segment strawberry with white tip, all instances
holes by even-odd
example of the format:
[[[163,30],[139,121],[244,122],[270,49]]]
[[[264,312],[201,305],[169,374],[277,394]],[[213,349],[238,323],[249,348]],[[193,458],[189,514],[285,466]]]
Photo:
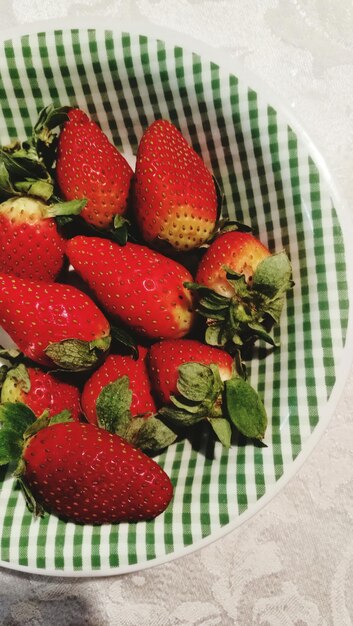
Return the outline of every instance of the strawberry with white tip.
[[[135,173],[133,181],[133,204],[136,220],[144,240],[150,245],[162,251],[188,251],[199,247],[209,239],[215,228],[218,216],[218,201],[216,188],[212,175],[201,158],[187,142],[181,133],[170,121],[161,119],[151,124],[145,132],[140,142],[137,153]]]
[[[55,217],[62,215],[78,215],[85,204],[85,201],[77,201],[65,203],[48,204],[38,198],[26,196],[14,196],[0,204],[0,271],[6,273],[20,277],[40,281],[54,281],[62,269],[64,264],[66,241],[60,232],[56,223]]]
[[[207,322],[205,337],[206,342],[211,345],[224,347],[232,352],[236,349],[240,349],[243,345],[256,339],[261,339],[273,346],[277,344],[270,332],[274,326],[278,324],[285,301],[287,291],[293,286],[291,265],[285,250],[272,254],[253,234],[239,230],[220,233],[206,251],[198,267],[194,283],[187,283],[186,286],[198,295],[197,311]]]

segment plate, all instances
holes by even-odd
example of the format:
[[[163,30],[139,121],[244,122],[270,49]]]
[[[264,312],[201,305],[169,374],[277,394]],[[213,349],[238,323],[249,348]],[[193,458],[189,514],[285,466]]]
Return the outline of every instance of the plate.
[[[289,293],[277,335],[281,347],[252,360],[249,366],[250,381],[262,396],[270,418],[265,447],[235,446],[229,450],[202,440],[198,450],[187,441],[175,444],[157,458],[175,485],[175,497],[165,513],[152,522],[91,527],[65,523],[50,515],[33,521],[8,470],[3,469],[0,476],[0,564],[13,569],[58,576],[97,576],[128,572],[174,559],[209,543],[240,525],[263,506],[294,474],[318,440],[333,411],[347,375],[352,348],[351,307],[352,270],[347,252],[351,225],[321,157],[308,137],[289,111],[254,77],[244,76],[242,69],[203,45],[180,36],[134,24],[112,29],[108,24],[82,24],[77,28],[66,23],[13,33],[0,43],[0,116],[1,144],[28,135],[40,109],[49,103],[78,105],[88,112],[132,163],[143,131],[155,118],[170,118],[199,153],[221,183],[225,196],[224,211],[232,218],[247,223],[271,250],[286,249],[292,261],[295,288]]]

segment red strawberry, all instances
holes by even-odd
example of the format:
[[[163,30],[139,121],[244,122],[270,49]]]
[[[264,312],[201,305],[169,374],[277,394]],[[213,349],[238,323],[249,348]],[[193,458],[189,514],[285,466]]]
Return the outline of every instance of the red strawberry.
[[[235,370],[235,365],[229,354],[220,349],[205,345],[196,340],[162,340],[149,348],[148,363],[150,376],[155,393],[164,406],[159,410],[159,416],[176,430],[180,426],[184,428],[205,421],[209,424],[223,445],[230,446],[233,426],[245,436],[258,439],[263,439],[267,423],[266,411],[258,395],[246,381],[241,378]]]
[[[19,402],[23,403],[29,407],[37,417],[39,417],[48,409],[50,417],[65,410],[69,410],[73,420],[78,421],[81,415],[80,394],[79,389],[75,386],[63,381],[53,374],[41,370],[37,368],[27,367],[23,364],[19,365],[9,370],[3,383],[1,391],[1,402]]]
[[[135,359],[129,355],[119,355],[113,354],[109,355],[101,367],[93,373],[86,383],[83,390],[81,398],[82,408],[87,420],[91,423],[97,425],[97,417],[96,402],[103,388],[110,383],[124,376],[129,377],[129,386],[132,393],[132,398],[130,408],[131,416],[144,415],[148,416],[156,412],[156,406],[151,391],[145,359],[147,352],[146,348],[139,346],[139,358]]]
[[[139,357],[136,361],[131,356],[109,355],[103,365],[89,378],[84,387],[81,400],[83,410],[88,421],[122,437],[134,446],[149,452],[156,452],[166,447],[175,441],[176,433],[161,421],[156,414],[156,408],[152,393],[145,360],[147,350],[139,346]]]
[[[0,205],[0,271],[20,277],[35,280],[52,281],[56,278],[63,266],[66,240],[59,234],[54,216],[64,213],[77,213],[83,206],[78,203],[66,203],[49,206],[37,198],[32,198],[24,196],[11,197]],[[71,211],[67,205],[71,205]]]
[[[0,324],[27,357],[40,364],[51,367],[55,364],[62,369],[76,370],[87,369],[96,364],[99,358],[110,346],[110,329],[108,321],[89,297],[74,287],[53,283],[36,282],[0,274]]]
[[[99,524],[152,519],[164,511],[173,496],[173,488],[170,479],[155,461],[134,448],[120,437],[91,425],[78,422],[52,423],[47,418],[37,433],[38,426],[28,427],[24,434],[25,441],[15,476],[21,481],[30,510],[43,515],[43,509],[65,520],[83,524]],[[2,445],[2,464],[13,461],[18,454],[18,449],[8,445],[8,439],[13,433],[12,424],[8,416],[10,405],[1,405],[0,419],[3,424],[0,434]],[[16,422],[18,447],[22,444],[18,418]],[[23,423],[30,422],[30,417],[27,412],[22,412]],[[22,405],[14,405],[21,409]]]
[[[234,362],[230,355],[223,350],[206,345],[197,340],[189,339],[182,339],[178,340],[164,340],[156,343],[149,348],[147,362],[154,391],[159,399],[161,404],[168,404],[170,401],[170,396],[177,393],[178,370],[181,365],[192,362],[207,365],[214,364],[218,366],[221,379],[223,381],[231,378],[234,373]]]
[[[217,219],[217,194],[213,178],[200,157],[186,141],[178,129],[167,120],[158,120],[147,129],[142,138],[138,148],[133,190],[135,215],[144,240],[155,247],[162,249],[167,245],[177,250],[188,250],[198,247],[208,240],[215,227]]]
[[[199,265],[196,275],[196,282],[206,286],[218,293],[230,297],[234,294],[234,290],[226,277],[226,267],[234,271],[245,276],[247,283],[251,282],[254,273],[259,263],[264,259],[270,255],[270,251],[255,237],[251,233],[238,231],[232,231],[223,234],[216,238],[214,242],[208,248]]]
[[[192,307],[192,297],[188,289],[183,286],[184,282],[191,279],[190,273],[180,264],[144,246],[127,242],[126,246],[120,246],[106,239],[91,237],[78,236],[68,241],[67,254],[72,265],[93,291],[101,305],[108,313],[126,324],[136,332],[149,338],[176,338],[184,336],[190,331],[194,318]]]
[[[290,261],[284,251],[272,255],[264,245],[251,234],[239,231],[231,231],[218,236],[208,248],[199,265],[196,275],[196,283],[185,285],[199,294],[198,311],[207,321],[206,342],[212,345],[225,346],[231,350],[257,338],[261,338],[273,345],[276,345],[269,332],[274,324],[278,324],[285,299],[286,291],[292,286]]]
[[[107,229],[113,226],[114,218],[118,215],[123,215],[126,211],[131,179],[133,172],[127,161],[114,145],[110,143],[107,137],[96,123],[89,119],[87,115],[79,109],[71,109],[68,114],[69,119],[63,126],[59,139],[57,155],[56,174],[58,184],[61,192],[66,199],[85,198],[89,201],[80,214],[87,222],[99,228]]]

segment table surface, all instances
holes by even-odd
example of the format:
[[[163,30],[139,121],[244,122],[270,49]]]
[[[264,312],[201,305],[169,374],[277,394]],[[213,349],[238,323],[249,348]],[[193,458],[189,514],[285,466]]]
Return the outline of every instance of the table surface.
[[[353,375],[351,371],[343,394],[326,431],[308,460],[286,487],[264,508],[245,524],[216,542],[180,559],[136,573],[109,578],[68,579],[37,576],[0,569],[0,623],[5,626],[62,626],[105,626],[109,625],[130,626],[215,625],[304,626],[347,626],[353,622],[353,597],[350,590],[353,573],[353,424],[351,418]],[[114,18],[118,22],[139,18],[162,29],[166,27],[192,36],[226,52],[229,59],[238,59],[244,67],[259,76],[290,105],[297,118],[305,127],[327,163],[338,190],[347,205],[353,202],[352,178],[353,160],[353,6],[350,0],[172,0],[0,0],[1,29],[62,17],[95,16]]]

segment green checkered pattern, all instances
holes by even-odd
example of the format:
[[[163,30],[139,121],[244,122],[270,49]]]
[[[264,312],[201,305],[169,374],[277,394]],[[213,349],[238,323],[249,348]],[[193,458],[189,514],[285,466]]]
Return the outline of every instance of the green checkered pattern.
[[[263,397],[270,418],[265,447],[255,447],[240,439],[229,451],[208,440],[206,432],[197,441],[176,443],[158,458],[175,486],[175,496],[167,511],[153,522],[96,527],[66,524],[51,516],[33,520],[11,475],[11,469],[0,471],[0,563],[47,573],[106,573],[122,571],[176,555],[229,527],[235,527],[243,516],[291,470],[293,462],[313,434],[335,384],[337,370],[343,357],[349,311],[344,248],[340,225],[327,184],[304,145],[287,123],[262,96],[218,66],[186,50],[149,37],[92,30],[71,30],[35,34],[5,42],[0,53],[0,126],[2,143],[29,133],[40,109],[51,102],[81,106],[96,120],[114,143],[128,156],[135,153],[143,132],[154,119],[164,117],[171,120],[201,155],[220,182],[225,194],[224,212],[232,218],[251,224],[256,234],[273,250],[287,249],[293,264],[295,286],[288,299],[277,335],[282,347],[264,355],[262,349],[256,350],[249,366],[250,380]]]

